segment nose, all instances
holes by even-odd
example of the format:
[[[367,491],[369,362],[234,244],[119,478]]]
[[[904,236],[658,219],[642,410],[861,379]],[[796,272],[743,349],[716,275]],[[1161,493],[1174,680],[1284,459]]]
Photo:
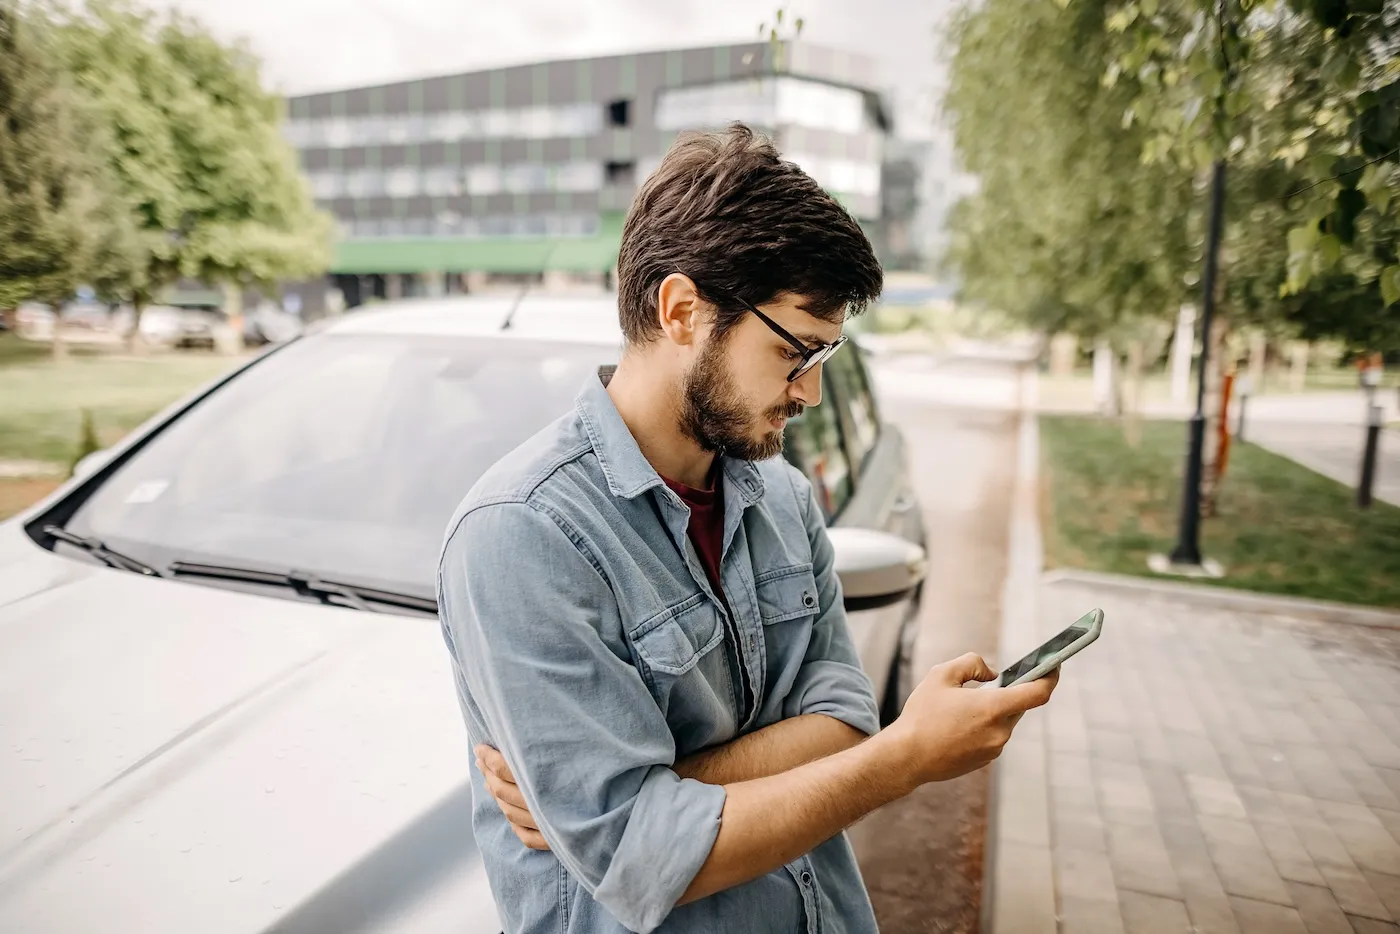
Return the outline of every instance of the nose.
[[[822,398],[822,386],[821,373],[823,364],[818,364],[790,384],[789,396],[793,399],[808,407],[819,405]]]

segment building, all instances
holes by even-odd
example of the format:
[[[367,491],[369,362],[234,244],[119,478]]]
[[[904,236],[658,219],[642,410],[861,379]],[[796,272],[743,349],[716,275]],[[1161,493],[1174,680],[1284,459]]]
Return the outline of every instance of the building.
[[[737,119],[773,137],[785,156],[801,165],[874,232],[881,214],[881,163],[891,121],[876,85],[875,60],[799,42],[764,42],[532,64],[300,96],[288,100],[287,137],[297,150],[317,201],[337,217],[341,230],[329,281],[296,286],[309,317],[321,313],[332,284],[350,307],[371,299],[477,290],[494,284],[539,282],[547,287],[584,283],[610,286],[625,214],[635,191],[682,129],[718,127]]]

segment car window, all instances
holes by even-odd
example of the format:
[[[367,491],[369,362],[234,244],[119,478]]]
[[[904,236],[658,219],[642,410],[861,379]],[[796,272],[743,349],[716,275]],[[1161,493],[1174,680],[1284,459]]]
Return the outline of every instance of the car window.
[[[827,376],[834,388],[848,419],[849,425],[847,441],[856,469],[860,469],[879,439],[880,421],[868,374],[858,349],[853,346],[848,353],[838,353],[823,365]]]
[[[823,400],[820,405],[808,408],[799,416],[789,422],[786,432],[785,455],[790,462],[805,474],[812,484],[819,504],[828,522],[836,517],[849,499],[854,489],[854,481],[839,413],[840,403],[839,394],[834,391],[828,375],[823,373]]]
[[[438,548],[450,517],[465,493],[495,461],[568,410],[587,375],[612,357],[607,349],[519,340],[372,335],[322,335],[291,344],[245,371],[156,436],[85,501],[68,525],[73,531],[99,538],[160,568],[175,560],[287,569],[432,596]]]

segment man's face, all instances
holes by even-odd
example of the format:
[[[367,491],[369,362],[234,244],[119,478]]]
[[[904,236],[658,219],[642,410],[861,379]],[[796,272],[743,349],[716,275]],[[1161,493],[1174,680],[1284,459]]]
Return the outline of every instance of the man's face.
[[[744,460],[765,460],[782,452],[785,421],[800,414],[805,406],[821,403],[821,366],[817,366],[791,384],[786,379],[800,360],[800,353],[751,312],[719,339],[711,329],[705,336],[691,367],[683,377],[681,427],[702,449]],[[801,297],[784,294],[759,308],[775,322],[810,346],[838,339],[842,326],[811,316],[801,308]]]

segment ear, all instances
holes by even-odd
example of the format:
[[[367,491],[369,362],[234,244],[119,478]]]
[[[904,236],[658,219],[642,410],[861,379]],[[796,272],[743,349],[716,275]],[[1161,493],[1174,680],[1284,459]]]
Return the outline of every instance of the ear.
[[[657,314],[659,327],[674,344],[689,345],[696,341],[705,322],[706,306],[692,279],[680,273],[672,273],[666,277],[658,287],[657,302]]]

